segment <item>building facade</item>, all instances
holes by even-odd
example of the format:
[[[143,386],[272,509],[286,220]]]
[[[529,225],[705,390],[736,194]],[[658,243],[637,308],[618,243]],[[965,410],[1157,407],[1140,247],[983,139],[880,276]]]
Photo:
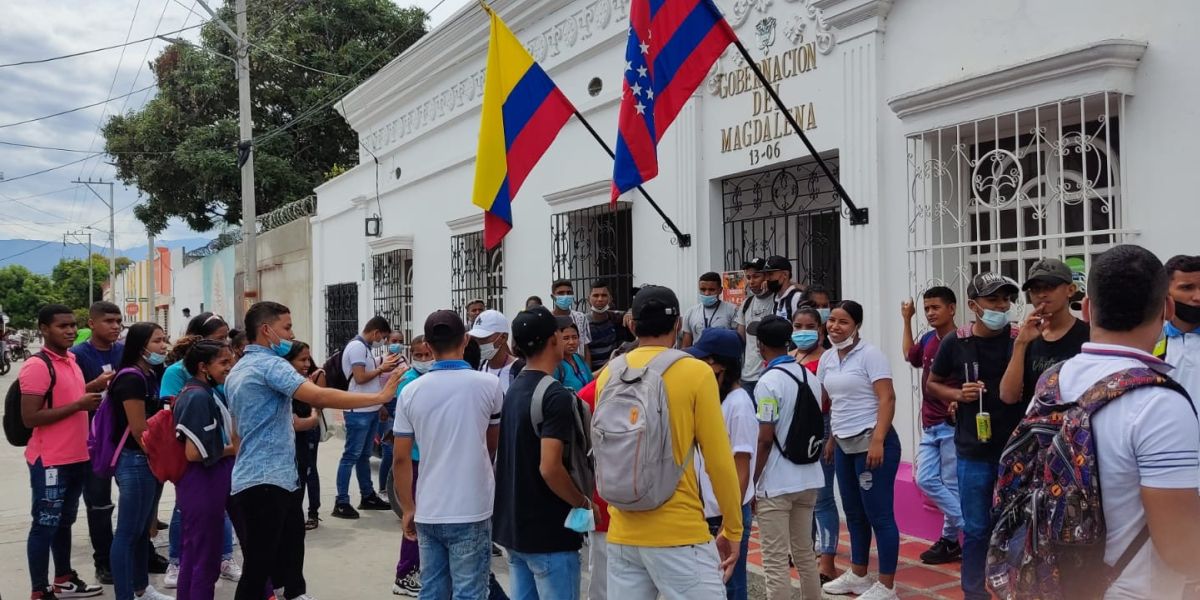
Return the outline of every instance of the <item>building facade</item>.
[[[173,302],[173,266],[171,249],[163,247],[154,247],[153,261],[149,257],[132,263],[114,277],[115,293],[105,285],[104,298],[121,307],[126,323],[145,321],[156,322],[169,332],[173,322],[169,308]],[[150,293],[153,286],[154,293]]]
[[[1091,259],[1118,242],[1139,242],[1164,257],[1196,249],[1189,232],[1200,212],[1181,184],[1190,156],[1164,141],[1188,139],[1199,130],[1194,104],[1200,78],[1190,77],[1200,41],[1177,24],[1200,15],[1200,5],[1179,0],[1164,1],[1154,10],[1129,2],[980,3],[913,0],[716,0],[815,148],[835,172],[855,205],[867,210],[866,223],[853,223],[844,202],[735,49],[727,51],[659,144],[660,175],[644,187],[691,241],[681,245],[645,199],[634,192],[608,205],[612,162],[578,121],[572,120],[525,182],[513,206],[514,229],[495,253],[482,250],[482,214],[471,202],[487,36],[487,17],[476,5],[464,8],[346,97],[338,106],[361,139],[361,164],[317,189],[320,207],[313,219],[313,334],[334,349],[372,314],[384,314],[411,333],[429,312],[478,297],[511,315],[533,294],[546,298],[553,279],[575,280],[577,297],[597,278],[611,282],[618,308],[628,307],[630,287],[645,283],[670,285],[690,304],[700,272],[734,270],[747,258],[780,253],[792,259],[797,280],[831,287],[835,298],[860,300],[867,309],[862,335],[892,356],[899,398],[895,424],[908,458],[920,436],[917,379],[900,357],[900,302],[935,284],[947,284],[964,297],[966,281],[980,270],[998,270],[1021,281],[1029,264],[1045,255],[1065,258],[1083,283]],[[629,9],[629,0],[497,0],[493,6],[584,116],[611,143],[615,136]]]

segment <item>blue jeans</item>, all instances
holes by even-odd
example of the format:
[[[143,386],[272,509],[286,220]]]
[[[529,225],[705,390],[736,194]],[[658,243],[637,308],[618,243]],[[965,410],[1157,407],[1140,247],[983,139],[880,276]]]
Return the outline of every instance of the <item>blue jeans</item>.
[[[177,502],[172,513],[168,534],[169,541],[168,556],[170,564],[178,566],[180,562],[182,529],[182,515]],[[233,556],[233,526],[227,512],[224,518],[224,538],[222,548],[222,560],[231,560]]]
[[[50,585],[48,572],[51,554],[53,554],[56,576],[66,575],[71,572],[71,527],[76,520],[80,499],[91,468],[88,462],[45,468],[40,459],[29,465],[31,490],[31,510],[32,522],[27,542],[27,558],[33,591],[45,591]]]
[[[336,480],[337,492],[335,502],[339,504],[350,504],[349,485],[352,470],[357,476],[361,497],[365,499],[375,493],[371,476],[370,461],[374,436],[379,418],[377,412],[358,412],[344,411],[346,435],[345,449],[339,463]]]
[[[578,551],[570,551],[546,553],[525,553],[508,549],[508,559],[510,570],[511,597],[517,600],[580,600],[581,569],[580,556]]]
[[[986,600],[991,597],[985,586],[986,556],[990,539],[993,490],[998,474],[998,465],[992,462],[965,458],[960,456],[957,460],[957,472],[963,523],[961,582],[965,600]]]
[[[873,470],[866,467],[868,452],[846,454],[835,441],[835,465],[838,485],[851,541],[851,561],[853,565],[868,566],[872,532],[876,538],[880,574],[893,575],[896,571],[899,546],[899,533],[894,514],[894,483],[900,460],[901,448],[895,429],[890,429],[884,442],[884,455],[882,464]]]
[[[421,558],[421,600],[441,600],[452,597],[456,600],[484,600],[488,598],[491,551],[491,519],[486,519],[475,523],[453,524],[416,524]]]
[[[941,423],[925,429],[920,442],[917,457],[916,485],[937,506],[944,516],[942,538],[957,541],[964,524],[958,491],[956,448],[954,442],[955,428],[946,423]]]
[[[119,490],[116,526],[110,556],[116,600],[133,600],[134,593],[144,590],[149,584],[147,565],[149,527],[159,483],[150,470],[146,455],[140,451],[126,448],[122,450],[116,466],[114,478]]]
[[[839,543],[840,521],[840,516],[834,495],[835,477],[835,465],[833,461],[827,462],[822,458],[820,462],[824,477],[824,486],[819,491],[814,511],[814,540],[817,553],[823,555],[836,555]],[[824,416],[826,440],[830,434],[830,416],[827,412]]]
[[[727,600],[747,600],[748,591],[747,582],[747,569],[746,564],[753,514],[751,510],[751,503],[746,503],[742,509],[742,520],[744,531],[740,546],[741,551],[737,562],[729,580],[725,583]],[[722,516],[707,518],[710,532],[714,536],[718,535],[723,521]]]

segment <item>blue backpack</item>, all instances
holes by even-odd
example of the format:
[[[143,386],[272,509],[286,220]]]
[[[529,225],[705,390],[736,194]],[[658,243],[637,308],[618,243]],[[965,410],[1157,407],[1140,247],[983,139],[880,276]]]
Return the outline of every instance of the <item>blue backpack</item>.
[[[119,371],[111,381],[93,417],[88,438],[88,450],[93,472],[100,478],[111,478],[115,473],[117,461],[130,435],[130,428],[126,426],[125,431],[118,442],[114,442],[112,433],[115,429],[116,411],[125,410],[110,395],[112,384],[126,373],[137,374],[148,387],[145,374],[137,367],[129,367]]]

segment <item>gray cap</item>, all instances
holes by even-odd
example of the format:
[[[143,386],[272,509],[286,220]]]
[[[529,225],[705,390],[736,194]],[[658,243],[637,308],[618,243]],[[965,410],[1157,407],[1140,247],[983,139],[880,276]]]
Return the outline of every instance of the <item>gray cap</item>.
[[[1045,282],[1055,286],[1073,283],[1073,272],[1063,261],[1053,258],[1046,258],[1038,261],[1031,266],[1028,272],[1025,284],[1021,288],[1026,291],[1035,282]]]
[[[1020,289],[1016,281],[1010,278],[994,272],[985,272],[979,274],[974,277],[967,290],[968,294],[968,298],[973,299],[995,295],[1006,289],[1008,289],[1011,296],[1016,296]]]

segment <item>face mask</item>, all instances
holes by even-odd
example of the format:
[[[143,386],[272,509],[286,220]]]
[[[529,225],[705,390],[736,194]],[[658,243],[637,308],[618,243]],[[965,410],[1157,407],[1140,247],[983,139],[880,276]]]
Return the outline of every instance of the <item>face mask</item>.
[[[403,349],[403,345],[398,343],[393,343],[388,345],[388,352],[391,354],[397,354],[401,353]]]
[[[855,343],[855,339],[857,332],[856,330],[846,337],[846,339],[840,342],[831,342],[832,346],[839,351],[844,350],[850,347]]]
[[[152,366],[157,366],[161,365],[165,362],[166,358],[166,353],[148,353],[145,357],[148,364]]]
[[[826,323],[829,317],[831,312],[831,308],[818,308],[817,310],[820,316],[821,322],[822,324]]]
[[[489,361],[498,353],[498,349],[495,343],[487,343],[483,344],[480,344],[481,359],[485,362]]]
[[[775,294],[770,289],[770,284],[768,283],[764,285],[762,290],[758,291],[751,290],[754,295],[759,298],[766,298]]]
[[[714,306],[718,303],[720,299],[718,295],[708,295],[700,294],[699,299],[700,303],[705,307],[710,307]]]
[[[985,309],[980,317],[980,321],[990,330],[994,331],[998,331],[1004,328],[1009,322],[1008,317],[1006,312],[1002,312],[989,309]]]
[[[411,363],[413,368],[419,374],[424,374],[429,371],[433,364],[433,361],[415,361]]]
[[[561,295],[559,296],[555,296],[554,301],[556,308],[563,310],[569,310],[574,303],[574,295]]]
[[[807,351],[814,347],[818,340],[818,332],[813,330],[800,330],[792,332],[791,339],[798,349]]]
[[[609,305],[607,304],[602,307],[598,308],[594,307],[595,306],[591,307],[591,311],[595,313],[604,313],[608,311],[609,309]]]
[[[587,533],[595,530],[594,514],[591,508],[585,507],[583,508],[573,508],[569,513],[564,523],[564,527],[580,533]]]
[[[1175,305],[1176,317],[1183,322],[1191,324],[1200,324],[1200,306],[1192,305],[1176,301]]]
[[[782,288],[782,282],[774,280],[767,281],[767,290],[772,294],[777,294]]]

